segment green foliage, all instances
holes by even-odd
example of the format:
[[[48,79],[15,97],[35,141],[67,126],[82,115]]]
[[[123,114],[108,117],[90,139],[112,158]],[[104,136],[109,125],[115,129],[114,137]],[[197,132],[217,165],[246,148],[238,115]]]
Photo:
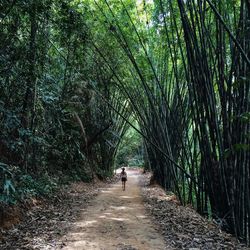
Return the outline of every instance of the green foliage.
[[[13,203],[14,201],[14,197],[16,190],[13,183],[13,177],[12,173],[8,170],[8,165],[4,164],[5,163],[0,163],[0,177],[1,175],[0,184],[0,201],[2,201],[6,203]]]
[[[143,144],[141,136],[133,129],[129,128],[123,138],[119,147],[118,152],[116,159],[116,163],[119,167],[121,165],[134,166],[143,166],[144,162],[143,157]]]
[[[80,168],[75,166],[75,167],[68,170],[68,171],[63,173],[60,177],[60,183],[64,184],[68,184],[72,182],[79,181],[87,182],[87,183],[91,182],[93,178],[92,174],[92,170],[90,169],[85,165],[85,167],[84,168]]]
[[[126,129],[124,120],[119,117],[113,110],[103,104],[102,96],[110,100],[115,107],[127,118],[130,114],[130,107],[124,109],[119,100],[125,100],[124,96],[114,87],[116,83],[111,70],[106,69],[103,64],[102,58],[93,51],[93,40],[100,35],[107,41],[100,46],[110,51],[109,59],[119,72],[118,62],[120,55],[109,38],[110,33],[99,25],[96,31],[92,32],[91,24],[93,20],[90,14],[88,6],[83,7],[84,1],[56,1],[40,0],[42,1],[1,2],[0,50],[1,52],[0,63],[0,143],[1,161],[19,169],[9,179],[7,169],[1,168],[4,177],[1,181],[1,196],[6,202],[11,199],[20,199],[35,196],[48,196],[62,183],[68,183],[72,181],[91,181],[95,174],[102,178],[109,176],[113,172],[115,155],[123,133]]]
[[[35,178],[29,175],[21,175],[19,180],[18,183],[18,191],[17,196],[18,194],[18,199],[25,199],[30,198],[35,196],[39,197],[43,196],[47,197],[53,194],[58,188],[58,178],[53,178],[46,173],[39,178]]]

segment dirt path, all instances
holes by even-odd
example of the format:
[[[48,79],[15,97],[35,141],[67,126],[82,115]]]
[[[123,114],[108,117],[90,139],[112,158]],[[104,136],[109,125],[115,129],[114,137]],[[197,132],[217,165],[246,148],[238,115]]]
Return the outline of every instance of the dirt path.
[[[94,250],[133,250],[196,249],[206,250],[210,249],[243,250],[250,249],[243,244],[239,243],[235,237],[221,230],[219,226],[201,216],[191,206],[181,206],[173,193],[164,191],[159,185],[149,185],[151,174],[142,175],[134,171],[128,171],[129,179],[127,190],[123,193],[120,183],[114,185],[97,181],[93,183],[85,183],[79,182],[73,183],[69,186],[64,186],[52,199],[40,202],[27,209],[18,225],[14,225],[8,229],[0,229],[0,250],[12,250],[16,249],[23,250],[57,250],[61,249]],[[158,227],[154,225],[150,219],[154,220]],[[164,238],[168,245],[164,245]],[[142,186],[138,185],[139,179]]]
[[[89,206],[85,209],[83,209],[82,214],[79,220],[73,224],[73,227],[63,240],[65,245],[64,250],[69,250],[74,249],[81,250],[95,250],[93,249],[105,250],[165,250],[165,245],[164,240],[161,234],[156,230],[156,226],[152,224],[151,220],[147,215],[144,208],[143,201],[141,196],[138,182],[139,176],[137,171],[128,170],[128,181],[126,191],[122,191],[121,187],[121,183],[113,184],[110,188],[103,190]]]

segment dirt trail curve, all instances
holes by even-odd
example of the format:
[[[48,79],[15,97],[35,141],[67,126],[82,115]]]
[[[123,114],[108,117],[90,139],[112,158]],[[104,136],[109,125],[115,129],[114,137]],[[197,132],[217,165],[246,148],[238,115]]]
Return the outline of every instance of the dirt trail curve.
[[[71,250],[75,249],[80,250],[148,250],[158,250],[171,249],[165,247],[164,239],[161,234],[157,231],[155,226],[147,215],[143,203],[138,183],[139,175],[139,171],[128,170],[128,179],[126,191],[122,191],[121,187],[121,183],[114,184],[109,188],[102,190],[100,194],[90,204],[86,209],[82,209],[82,213],[79,220],[74,223],[71,230],[63,240],[65,245],[64,250]]]

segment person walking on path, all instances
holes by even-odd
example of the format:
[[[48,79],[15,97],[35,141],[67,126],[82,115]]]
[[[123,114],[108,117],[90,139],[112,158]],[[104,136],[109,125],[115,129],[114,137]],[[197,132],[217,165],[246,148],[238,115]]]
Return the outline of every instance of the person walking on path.
[[[122,187],[123,191],[125,191],[127,178],[127,174],[124,167],[122,169],[122,173],[121,171],[120,176],[122,183]]]

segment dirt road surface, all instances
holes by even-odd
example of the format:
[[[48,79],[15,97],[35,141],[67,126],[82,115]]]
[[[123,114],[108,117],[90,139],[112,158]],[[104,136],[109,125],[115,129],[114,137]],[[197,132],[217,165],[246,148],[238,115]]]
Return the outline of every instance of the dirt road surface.
[[[121,183],[113,184],[110,188],[102,190],[100,194],[96,198],[87,208],[82,210],[82,214],[78,221],[74,223],[72,228],[68,234],[63,240],[65,245],[63,249],[66,250],[118,250],[158,250],[171,249],[166,247],[162,236],[146,213],[141,195],[138,180],[139,182],[139,172],[136,170],[128,170],[128,180],[125,191],[122,192]]]

